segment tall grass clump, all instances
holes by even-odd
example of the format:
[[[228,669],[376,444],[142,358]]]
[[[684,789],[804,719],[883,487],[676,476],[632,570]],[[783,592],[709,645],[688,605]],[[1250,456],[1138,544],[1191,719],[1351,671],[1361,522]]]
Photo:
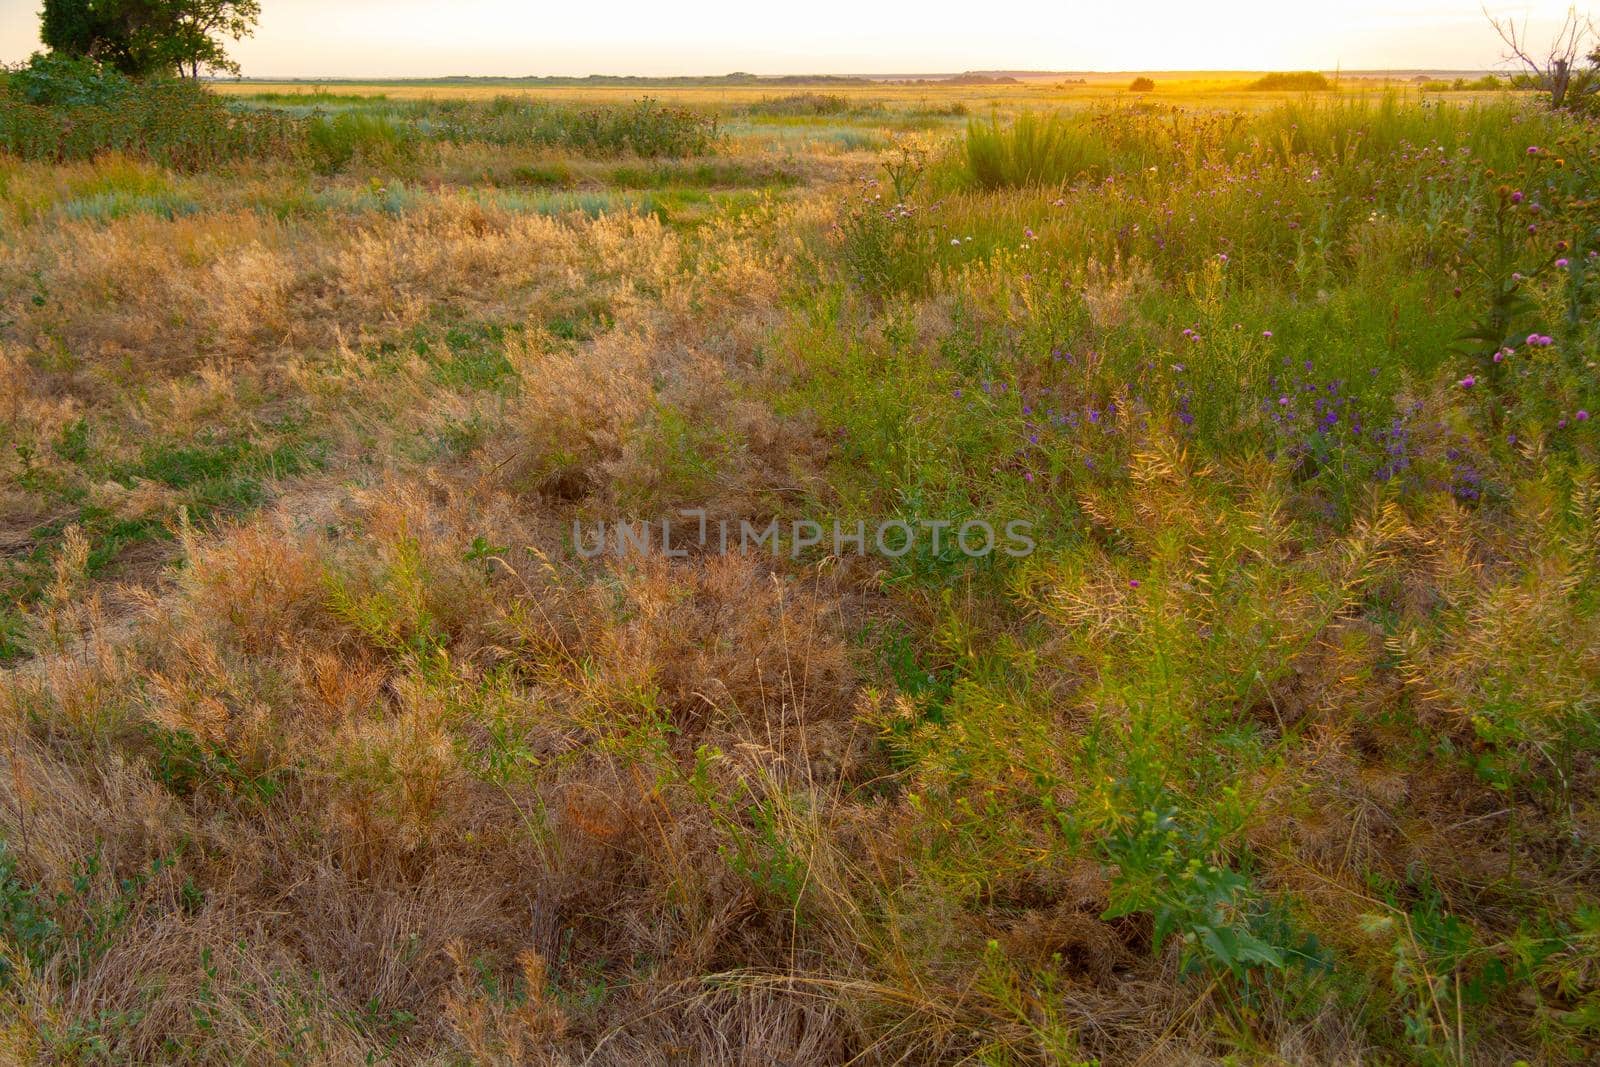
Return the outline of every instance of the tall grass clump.
[[[357,159],[370,164],[392,165],[410,160],[415,155],[418,137],[414,128],[394,121],[384,115],[349,111],[331,116],[316,114],[307,121],[304,128],[306,153],[313,166],[323,173],[331,173],[341,169]]]
[[[965,143],[964,169],[971,183],[984,190],[1062,184],[1078,178],[1096,162],[1092,147],[1080,128],[1070,119],[1059,113],[1043,115],[1025,111],[1008,126],[1002,126],[994,115],[987,123],[975,121],[969,123]]]

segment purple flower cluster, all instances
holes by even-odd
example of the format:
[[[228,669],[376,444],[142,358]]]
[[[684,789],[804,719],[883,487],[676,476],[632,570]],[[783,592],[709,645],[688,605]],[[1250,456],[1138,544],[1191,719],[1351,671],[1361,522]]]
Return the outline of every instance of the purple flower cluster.
[[[1361,416],[1342,378],[1323,382],[1314,380],[1315,364],[1309,359],[1297,368],[1285,357],[1283,374],[1269,377],[1268,388],[1276,396],[1263,400],[1262,407],[1277,432],[1280,443],[1291,455],[1303,456],[1311,453],[1318,438],[1356,439],[1362,434]]]

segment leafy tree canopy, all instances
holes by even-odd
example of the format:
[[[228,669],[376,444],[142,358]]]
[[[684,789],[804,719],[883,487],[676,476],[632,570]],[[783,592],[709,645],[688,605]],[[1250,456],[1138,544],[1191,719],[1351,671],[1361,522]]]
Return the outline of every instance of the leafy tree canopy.
[[[168,75],[196,77],[203,71],[238,72],[238,64],[228,57],[224,40],[238,40],[252,33],[260,14],[260,0],[44,0],[41,16],[41,39],[52,51],[68,57],[94,60],[133,78]]]

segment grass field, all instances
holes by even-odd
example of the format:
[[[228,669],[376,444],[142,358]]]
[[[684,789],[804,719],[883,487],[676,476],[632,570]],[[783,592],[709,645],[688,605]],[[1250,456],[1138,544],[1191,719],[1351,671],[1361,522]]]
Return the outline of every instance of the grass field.
[[[755,1064],[1589,1063],[1600,1053],[1600,382],[1600,129],[1509,93],[1431,93],[1346,79],[1337,92],[1289,95],[1157,74],[1151,94],[1125,83],[705,89],[262,83],[216,85],[231,110],[0,110],[0,497],[0,1059],[31,1063]],[[585,552],[596,524],[665,519],[679,529],[779,525],[783,549]],[[967,524],[1025,522],[1032,552],[965,551]],[[831,531],[861,523],[913,531],[907,551],[857,551]]]

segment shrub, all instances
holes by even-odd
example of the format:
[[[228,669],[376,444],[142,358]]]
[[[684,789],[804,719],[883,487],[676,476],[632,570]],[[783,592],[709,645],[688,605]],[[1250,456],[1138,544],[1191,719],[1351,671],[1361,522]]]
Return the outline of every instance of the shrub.
[[[48,106],[26,102],[12,95],[0,99],[0,148],[24,159],[56,162],[89,159],[110,151],[153,161],[176,169],[193,170],[245,158],[277,158],[298,155],[300,139],[296,124],[286,117],[259,112],[236,111],[199,86],[177,82],[130,85],[126,92],[102,104]]]
[[[1147,77],[1137,77],[1130,85],[1128,89],[1132,92],[1152,92],[1155,88],[1155,84],[1153,80]]]
[[[806,92],[777,97],[767,97],[749,105],[743,110],[750,115],[786,116],[820,116],[841,115],[852,111],[851,101],[847,97],[837,94]]]
[[[4,93],[29,104],[47,106],[61,106],[106,105],[126,95],[133,85],[125,76],[90,59],[69,57],[54,53],[35,53],[26,64],[8,72]]]
[[[710,153],[718,140],[715,120],[686,108],[663,105],[648,97],[626,105],[577,109],[526,98],[500,97],[486,104],[454,102],[441,110],[438,119],[423,124],[438,136],[454,143],[485,143],[512,146],[559,147],[594,156],[636,155],[642,157],[677,157]]]
[[[1319,72],[1306,71],[1302,72],[1275,72],[1269,73],[1249,85],[1250,90],[1265,91],[1331,91],[1333,86],[1326,76]]]

